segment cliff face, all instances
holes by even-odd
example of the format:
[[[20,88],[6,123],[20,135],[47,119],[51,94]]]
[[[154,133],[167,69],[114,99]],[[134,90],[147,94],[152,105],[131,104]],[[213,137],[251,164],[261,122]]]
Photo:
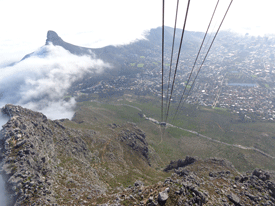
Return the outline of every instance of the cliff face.
[[[54,121],[48,120],[46,116],[40,113],[25,109],[19,106],[7,105],[1,111],[10,116],[9,122],[3,126],[1,143],[2,147],[1,156],[3,164],[3,169],[2,174],[7,183],[7,188],[10,195],[10,204],[23,205],[29,202],[36,202],[42,205],[48,203],[55,203],[58,195],[58,189],[60,180],[59,176],[67,175],[64,180],[72,183],[70,184],[77,184],[81,181],[85,182],[81,187],[90,190],[96,190],[100,193],[104,193],[106,189],[106,185],[98,179],[98,174],[93,168],[89,168],[89,178],[85,179],[80,175],[74,174],[62,167],[62,163],[66,163],[66,158],[75,158],[82,164],[84,168],[89,167],[89,161],[93,160],[95,156],[88,148],[82,138],[84,136],[93,139],[93,132],[85,133],[67,128],[62,125],[61,121]],[[73,179],[77,179],[76,183]],[[75,164],[75,169],[78,167]]]
[[[64,126],[64,121],[71,122],[68,120],[60,120],[50,121],[44,114],[25,109],[19,106],[7,105],[2,108],[2,112],[11,118],[3,127],[1,131],[1,146],[2,176],[6,182],[6,186],[8,193],[9,205],[26,205],[34,202],[39,205],[54,204],[64,204],[77,203],[81,202],[81,197],[87,200],[91,200],[106,193],[107,188],[107,184],[102,181],[103,177],[113,178],[117,175],[129,172],[130,171],[121,168],[129,166],[129,161],[124,157],[129,155],[136,156],[144,165],[149,165],[149,161],[148,144],[145,138],[145,134],[132,123],[120,126],[114,124],[107,127],[114,128],[114,136],[106,137],[92,130],[77,130]],[[107,164],[111,168],[110,172],[105,170]],[[74,194],[73,199],[70,195]]]

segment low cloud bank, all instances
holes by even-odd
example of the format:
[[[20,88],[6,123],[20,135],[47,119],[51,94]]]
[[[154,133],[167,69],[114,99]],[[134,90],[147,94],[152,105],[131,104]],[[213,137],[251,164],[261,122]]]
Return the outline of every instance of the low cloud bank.
[[[7,122],[9,119],[9,117],[5,115],[1,112],[1,109],[0,112],[0,130],[2,130],[2,126],[7,123]],[[1,134],[0,137],[1,139]]]
[[[33,110],[43,112],[49,119],[71,118],[74,113],[75,100],[73,97],[68,101],[64,101],[67,91],[74,81],[78,80],[84,76],[102,72],[103,68],[110,67],[101,60],[93,59],[89,56],[77,56],[58,46],[48,45],[42,47],[31,55],[30,57],[12,66],[0,67],[0,108],[9,103],[22,106]],[[0,206],[7,206],[7,201],[5,193],[5,184],[1,175],[0,176]],[[0,131],[2,126],[10,119],[0,111]]]
[[[93,59],[89,56],[76,56],[59,46],[47,45],[40,48],[29,57],[14,65],[9,67],[1,68],[0,85],[0,107],[3,107],[5,104],[10,103],[18,105],[37,111],[43,112],[49,119],[70,118],[74,115],[73,109],[75,105],[75,101],[72,97],[70,101],[63,101],[67,91],[69,89],[73,82],[88,74],[92,75],[93,74],[102,72],[104,67],[109,67],[101,60]]]

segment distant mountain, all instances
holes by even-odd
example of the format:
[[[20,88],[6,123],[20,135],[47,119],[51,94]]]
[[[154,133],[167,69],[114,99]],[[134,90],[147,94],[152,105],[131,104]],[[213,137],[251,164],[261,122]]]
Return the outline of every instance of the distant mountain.
[[[73,54],[78,55],[86,55],[91,56],[96,55],[96,57],[113,64],[116,66],[118,66],[125,61],[124,60],[130,56],[138,56],[146,54],[150,54],[151,57],[159,57],[161,51],[162,35],[162,31],[161,27],[157,27],[159,28],[152,29],[145,35],[145,39],[139,40],[135,42],[126,45],[116,46],[108,46],[101,48],[89,48],[77,46],[70,43],[65,42],[55,31],[49,30],[47,33],[46,45],[52,44],[56,46],[60,46],[67,50]],[[204,33],[198,32],[193,32],[185,31],[184,41],[188,40],[183,47],[182,50],[192,51],[194,44],[199,44]],[[172,45],[173,35],[173,28],[169,27],[165,27],[165,49],[170,50]],[[178,46],[180,41],[182,29],[177,29],[175,39],[176,49]],[[31,53],[24,56],[23,60],[31,56],[34,53]]]
[[[112,45],[100,48],[90,48],[74,45],[63,40],[56,32],[51,30],[47,32],[46,46],[50,44],[61,47],[75,55],[86,55],[92,58],[100,59],[109,64],[111,68],[105,68],[104,75],[97,74],[89,75],[78,81],[74,82],[70,90],[70,93],[74,93],[75,91],[84,90],[93,86],[102,80],[109,80],[121,76],[126,76],[127,81],[132,81],[131,78],[136,78],[136,74],[144,75],[145,70],[140,68],[138,65],[144,65],[148,71],[152,71],[161,60],[162,42],[162,27],[152,29],[145,34],[145,39],[138,40],[127,45],[113,46]],[[204,33],[198,32],[193,32],[185,31],[184,40],[184,44],[182,47],[182,57],[184,54],[184,58],[190,58],[195,55],[202,39]],[[173,38],[173,28],[165,27],[165,52],[166,64],[169,60]],[[175,58],[178,51],[182,31],[181,29],[177,29],[175,41]],[[43,48],[42,51],[27,54],[21,61],[38,54],[42,56],[47,54],[48,50]]]
[[[47,33],[47,37],[45,45],[53,44],[54,45],[60,46],[69,51],[73,54],[78,55],[91,55],[91,52],[89,48],[86,48],[74,45],[66,42],[61,39],[56,32],[49,30]],[[28,54],[25,56],[24,56],[22,60],[23,60],[29,57],[35,53],[31,52],[33,53]]]
[[[89,48],[82,47],[71,44],[64,41],[60,38],[56,32],[49,30],[47,33],[46,45],[52,44],[58,46],[60,46],[69,51],[73,54],[78,55],[91,55],[91,49]]]

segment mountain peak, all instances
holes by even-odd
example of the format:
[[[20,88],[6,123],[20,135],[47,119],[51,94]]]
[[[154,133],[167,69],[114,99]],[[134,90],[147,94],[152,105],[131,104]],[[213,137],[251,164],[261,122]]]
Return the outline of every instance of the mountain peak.
[[[55,45],[57,42],[63,41],[58,35],[55,31],[50,30],[47,32],[47,36],[46,45],[50,44],[48,43],[51,42]]]

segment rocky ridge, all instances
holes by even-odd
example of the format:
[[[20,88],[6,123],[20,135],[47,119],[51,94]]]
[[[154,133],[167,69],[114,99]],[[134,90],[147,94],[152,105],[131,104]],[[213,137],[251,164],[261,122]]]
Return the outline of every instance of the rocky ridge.
[[[6,183],[7,195],[9,200],[8,205],[60,205],[61,203],[66,205],[77,204],[84,204],[106,193],[108,186],[102,179],[101,176],[106,176],[111,179],[123,172],[120,165],[128,165],[128,162],[123,159],[127,149],[135,155],[142,156],[141,161],[148,165],[150,161],[144,132],[131,123],[121,126],[113,124],[109,127],[117,127],[117,138],[105,137],[94,131],[89,129],[85,130],[79,130],[70,128],[64,125],[64,121],[70,120],[49,120],[46,116],[41,113],[32,111],[21,107],[21,106],[7,105],[2,108],[2,112],[11,118],[3,127],[0,140],[2,169],[1,173]],[[110,172],[101,165],[108,161],[109,167],[113,164],[117,167]],[[103,143],[104,147],[98,148]]]
[[[9,204],[22,205],[35,201],[37,205],[55,204],[59,195],[57,191],[59,181],[57,177],[66,174],[67,181],[77,185],[81,179],[87,183],[81,187],[88,189],[96,189],[100,193],[104,193],[106,189],[106,185],[99,180],[97,172],[91,168],[92,172],[89,179],[83,179],[67,170],[62,167],[62,161],[64,161],[62,153],[72,158],[76,158],[83,163],[83,167],[89,164],[86,162],[93,160],[94,154],[89,150],[81,137],[86,136],[92,137],[93,133],[87,133],[85,134],[81,131],[66,128],[62,125],[62,121],[54,121],[48,120],[46,116],[40,113],[25,109],[19,106],[7,105],[2,108],[2,112],[10,117],[10,120],[3,126],[1,142],[2,147],[1,153],[2,165],[2,174],[7,183],[7,190],[9,194]],[[77,183],[74,179],[78,179]]]

